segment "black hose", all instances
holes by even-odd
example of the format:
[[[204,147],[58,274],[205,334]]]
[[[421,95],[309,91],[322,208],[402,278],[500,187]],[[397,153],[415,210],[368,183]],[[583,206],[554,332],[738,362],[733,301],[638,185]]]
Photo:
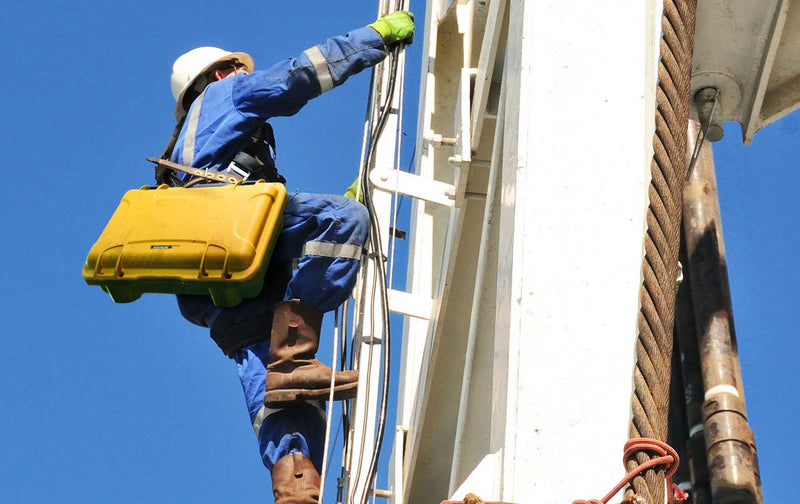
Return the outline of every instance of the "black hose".
[[[383,366],[378,428],[375,445],[368,472],[369,476],[366,482],[366,490],[374,479],[377,471],[377,463],[382,447],[385,431],[388,402],[391,353],[391,341],[388,299],[388,289],[386,283],[386,267],[382,248],[380,228],[373,202],[368,190],[369,184],[369,172],[374,167],[377,141],[385,127],[391,112],[391,103],[396,83],[398,63],[402,46],[396,46],[393,51],[385,103],[381,110],[376,126],[370,134],[370,138],[366,156],[366,166],[362,173],[361,186],[364,197],[364,203],[370,215],[371,226],[370,241],[375,252],[373,256],[378,270],[376,276],[380,283],[381,303],[383,322],[384,339],[383,344]],[[369,492],[365,491],[362,496],[361,504],[366,504]],[[397,1],[396,10],[400,10],[401,3]]]

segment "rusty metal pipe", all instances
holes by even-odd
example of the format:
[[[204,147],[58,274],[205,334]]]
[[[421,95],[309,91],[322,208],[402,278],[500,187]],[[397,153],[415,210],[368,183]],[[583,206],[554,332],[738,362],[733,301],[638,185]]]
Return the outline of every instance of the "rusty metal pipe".
[[[676,324],[675,328],[676,344],[685,404],[685,426],[688,437],[685,448],[685,456],[682,461],[688,472],[691,485],[690,495],[692,504],[712,504],[709,470],[706,455],[703,416],[704,393],[693,305],[691,295],[691,279],[688,268],[684,265],[683,280],[678,290],[676,302]],[[680,260],[682,265],[687,264],[685,239],[682,244]]]
[[[717,504],[761,504],[760,482],[753,434],[748,425],[742,390],[737,349],[733,330],[732,312],[722,245],[721,222],[711,146],[707,142],[700,151],[699,158],[684,190],[683,199],[683,215],[688,267],[704,388],[703,420],[713,499]],[[689,133],[689,151],[693,150],[698,124],[692,121]]]

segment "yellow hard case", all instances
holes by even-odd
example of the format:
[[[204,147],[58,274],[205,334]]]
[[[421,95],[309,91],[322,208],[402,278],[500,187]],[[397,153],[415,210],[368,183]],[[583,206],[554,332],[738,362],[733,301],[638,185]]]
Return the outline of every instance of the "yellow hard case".
[[[88,284],[98,285],[118,303],[132,302],[144,293],[208,294],[216,306],[234,306],[244,298],[256,296],[260,292],[271,253],[283,223],[283,212],[287,198],[285,187],[281,184],[259,181],[254,183],[192,188],[172,188],[165,185],[128,191],[98,240],[90,251],[83,269],[83,277]]]

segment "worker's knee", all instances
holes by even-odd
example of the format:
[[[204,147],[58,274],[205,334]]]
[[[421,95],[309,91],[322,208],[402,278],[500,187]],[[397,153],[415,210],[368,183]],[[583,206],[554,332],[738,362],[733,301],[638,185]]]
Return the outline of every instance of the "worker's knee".
[[[364,246],[369,232],[369,227],[370,221],[369,214],[365,206],[357,201],[349,198],[342,198],[342,211],[340,221],[341,225],[349,234],[347,242]]]
[[[296,248],[309,241],[319,241],[344,244],[345,243],[363,246],[366,242],[369,231],[370,221],[369,215],[364,205],[355,200],[337,195],[322,195],[298,193],[291,197],[284,212],[284,226],[276,251],[277,256],[287,256],[291,261],[300,252]]]

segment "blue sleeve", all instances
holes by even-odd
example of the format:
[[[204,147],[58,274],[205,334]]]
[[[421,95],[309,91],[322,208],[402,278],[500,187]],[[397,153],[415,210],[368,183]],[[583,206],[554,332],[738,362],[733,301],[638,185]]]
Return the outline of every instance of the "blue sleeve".
[[[237,78],[232,91],[233,102],[239,112],[247,118],[265,120],[271,117],[292,115],[299,111],[309,100],[318,96],[324,91],[342,84],[351,76],[382,61],[386,54],[385,46],[379,34],[371,27],[364,27],[350,32],[343,36],[332,37],[324,44],[309,49],[296,58],[289,58],[274,65],[267,70],[255,71]]]

